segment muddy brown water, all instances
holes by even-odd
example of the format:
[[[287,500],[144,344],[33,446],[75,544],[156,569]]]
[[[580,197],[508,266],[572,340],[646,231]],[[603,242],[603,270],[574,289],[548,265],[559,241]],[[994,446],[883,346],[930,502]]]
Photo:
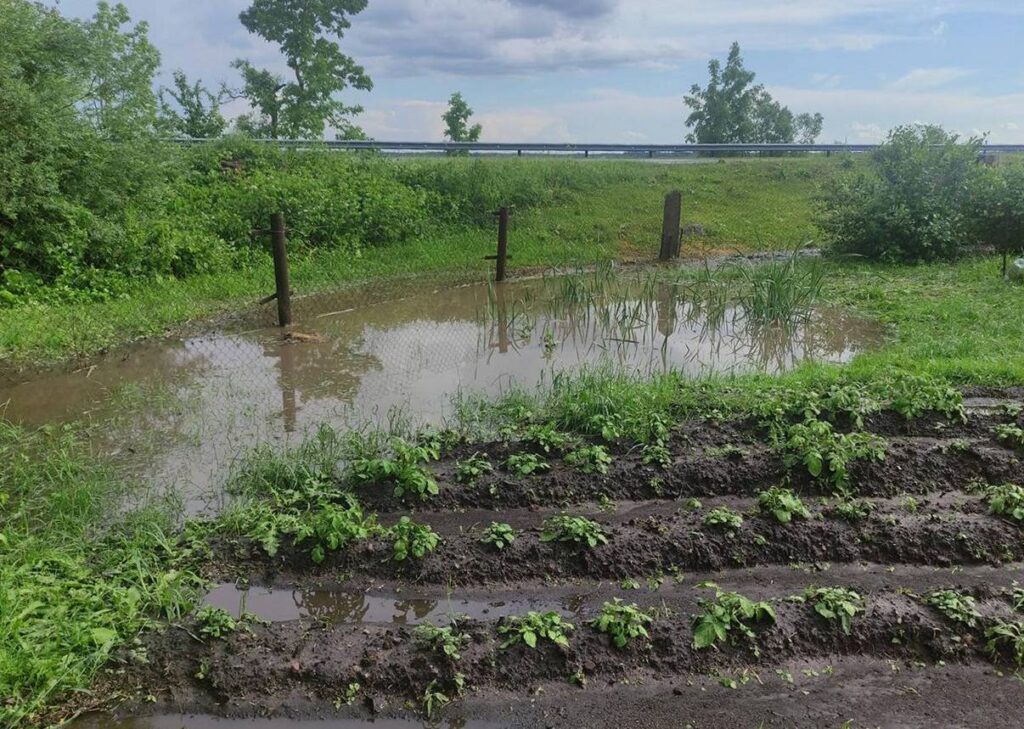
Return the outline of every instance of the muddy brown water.
[[[312,617],[331,624],[354,623],[384,623],[410,625],[428,623],[445,626],[457,615],[483,620],[522,614],[530,610],[570,613],[579,609],[579,599],[567,597],[563,602],[535,600],[484,600],[453,597],[442,599],[412,596],[380,595],[361,592],[301,588],[239,587],[232,583],[223,583],[216,586],[205,596],[204,603],[229,611],[237,619],[244,611],[266,621],[277,622]]]
[[[879,327],[836,310],[822,310],[786,331],[750,325],[741,309],[726,307],[711,313],[677,285],[654,283],[649,273],[631,272],[613,280],[598,274],[541,277],[493,286],[483,282],[453,284],[427,280],[371,285],[294,301],[295,325],[287,335],[269,324],[270,310],[203,336],[155,340],[112,352],[72,370],[48,370],[0,378],[0,416],[30,426],[74,421],[92,423],[96,449],[141,481],[178,493],[191,513],[221,507],[220,485],[234,457],[257,442],[293,443],[322,423],[338,425],[385,421],[399,411],[416,422],[437,422],[450,412],[451,396],[462,391],[495,396],[515,386],[530,389],[550,383],[555,374],[601,363],[639,375],[674,369],[695,375],[711,372],[783,371],[808,360],[843,362],[881,340]]]

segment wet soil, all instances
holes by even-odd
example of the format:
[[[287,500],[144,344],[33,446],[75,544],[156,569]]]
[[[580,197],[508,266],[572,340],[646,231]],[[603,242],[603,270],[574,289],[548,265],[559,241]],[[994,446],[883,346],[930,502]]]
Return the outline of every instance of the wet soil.
[[[388,487],[363,487],[359,494],[385,526],[410,513],[441,535],[440,546],[422,560],[394,562],[389,540],[377,537],[332,553],[318,566],[301,549],[285,548],[273,559],[245,539],[216,542],[207,573],[215,585],[205,601],[244,618],[244,627],[219,638],[204,637],[194,619],[141,636],[145,654],[122,652],[96,691],[133,697],[120,707],[131,729],[253,725],[275,729],[379,721],[381,726],[416,726],[425,721],[425,695],[433,695],[432,726],[597,727],[873,726],[894,727],[1020,727],[1024,691],[1008,644],[991,645],[986,631],[998,622],[1024,621],[1014,590],[1024,583],[1024,532],[1021,524],[992,514],[976,482],[1024,482],[1021,454],[995,440],[993,427],[1009,418],[997,404],[1022,400],[1016,390],[976,393],[965,422],[929,414],[910,423],[887,412],[869,419],[868,428],[887,439],[886,459],[852,466],[850,487],[873,508],[855,522],[839,518],[828,488],[803,476],[792,481],[812,515],[783,524],[756,509],[757,490],[779,483],[784,467],[757,427],[748,423],[683,423],[673,432],[667,468],[650,467],[625,445],[612,449],[615,459],[607,475],[579,474],[554,455],[551,473],[521,479],[499,470],[471,486],[455,482],[455,464],[478,450],[499,464],[516,444],[461,446],[433,466],[441,494],[428,502],[396,498]],[[715,595],[705,581],[772,606],[776,620],[747,623],[753,637],[730,638],[709,649],[693,646],[693,620]],[[535,648],[504,644],[510,616],[552,611],[573,625],[564,648],[542,638]],[[652,616],[648,634],[619,647],[592,625],[606,603],[619,598]],[[594,548],[540,540],[543,520],[566,511],[599,521],[609,541]],[[855,589],[865,601],[846,632],[802,597],[809,586]],[[955,590],[973,598],[977,617],[971,625],[952,620],[925,600],[935,590]],[[423,642],[422,625],[452,626],[464,636],[457,661]],[[493,521],[507,522],[521,533],[502,551],[480,542],[481,530]],[[744,515],[743,525],[731,530],[704,524],[709,509],[724,505]]]

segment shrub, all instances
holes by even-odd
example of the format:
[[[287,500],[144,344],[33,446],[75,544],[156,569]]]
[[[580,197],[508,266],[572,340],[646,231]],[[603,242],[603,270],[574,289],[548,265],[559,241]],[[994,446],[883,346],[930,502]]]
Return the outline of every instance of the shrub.
[[[916,261],[953,258],[960,254],[972,237],[970,202],[972,186],[979,172],[977,161],[981,140],[973,138],[963,142],[937,126],[900,126],[891,131],[885,143],[871,155],[871,170],[838,176],[828,186],[820,202],[818,224],[834,252],[860,255],[874,260],[897,261]]]
[[[505,618],[498,627],[498,635],[507,636],[500,646],[504,649],[521,642],[532,648],[536,648],[539,639],[545,639],[562,648],[568,648],[568,638],[567,633],[573,630],[574,626],[564,620],[561,615],[553,611],[542,613],[531,611],[521,617],[514,616]]]
[[[637,605],[623,605],[620,599],[616,598],[611,602],[605,602],[598,617],[589,623],[597,631],[610,635],[614,645],[619,648],[623,648],[632,640],[638,638],[650,638],[647,628],[653,621],[653,617],[639,609]]]
[[[992,246],[1004,255],[1024,249],[1024,166],[1015,160],[1009,164],[1002,164],[982,170],[972,191],[971,202],[972,221],[975,236],[981,243]]]
[[[586,546],[592,549],[600,544],[606,544],[608,539],[600,524],[584,517],[561,515],[549,517],[544,523],[540,542],[548,542],[555,541],[573,543],[579,546]]]

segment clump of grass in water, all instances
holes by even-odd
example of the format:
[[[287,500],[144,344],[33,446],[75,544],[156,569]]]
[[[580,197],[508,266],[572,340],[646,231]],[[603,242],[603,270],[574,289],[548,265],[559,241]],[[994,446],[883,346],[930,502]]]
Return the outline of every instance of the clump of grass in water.
[[[802,260],[795,252],[787,258],[750,266],[739,265],[735,267],[741,281],[737,291],[737,300],[749,321],[759,324],[785,324],[805,319],[810,316],[820,295],[825,278],[825,267],[819,260]]]

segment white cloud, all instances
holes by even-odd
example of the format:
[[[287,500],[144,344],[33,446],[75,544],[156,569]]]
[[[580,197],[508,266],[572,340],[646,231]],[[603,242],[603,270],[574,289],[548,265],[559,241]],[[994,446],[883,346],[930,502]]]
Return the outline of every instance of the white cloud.
[[[941,67],[939,68],[922,68],[914,69],[888,84],[888,88],[899,91],[925,91],[940,88],[971,74],[971,70],[955,67]]]

